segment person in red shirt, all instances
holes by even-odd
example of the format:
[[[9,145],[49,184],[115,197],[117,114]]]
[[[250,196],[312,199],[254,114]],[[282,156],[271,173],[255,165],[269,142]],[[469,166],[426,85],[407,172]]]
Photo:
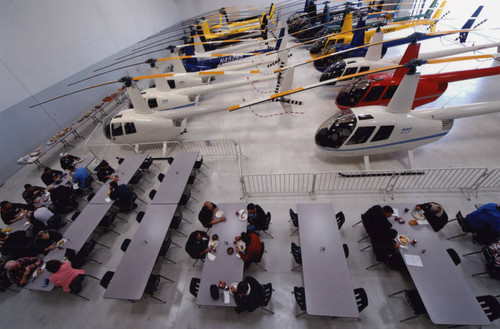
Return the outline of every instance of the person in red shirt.
[[[61,262],[58,260],[51,260],[46,263],[46,267],[47,271],[51,272],[49,279],[55,286],[60,286],[64,291],[69,292],[71,291],[70,286],[71,282],[80,274],[85,274],[84,270],[72,268],[71,263],[69,262]]]
[[[260,262],[263,252],[263,246],[261,241],[258,235],[254,233],[250,233],[242,232],[241,235],[235,238],[234,243],[236,245],[236,249],[239,254],[241,258],[245,263],[245,270],[249,267],[252,262]]]

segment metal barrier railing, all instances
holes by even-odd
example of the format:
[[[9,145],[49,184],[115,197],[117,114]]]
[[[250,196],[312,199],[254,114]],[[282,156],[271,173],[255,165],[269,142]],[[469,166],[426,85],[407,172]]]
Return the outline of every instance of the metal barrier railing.
[[[500,169],[495,169],[487,176],[487,168],[439,168],[437,169],[421,169],[398,171],[361,171],[306,173],[276,174],[266,174],[242,175],[241,180],[244,196],[266,195],[309,194],[314,200],[316,193],[344,193],[364,191],[369,192],[381,192],[384,198],[388,195],[393,198],[395,192],[423,190],[436,191],[446,191],[457,190],[463,192],[470,201],[470,190],[484,187],[495,188],[500,188]]]
[[[235,140],[229,139],[222,139],[218,140],[211,140],[189,141],[185,141],[181,142],[179,151],[182,152],[198,151],[205,157],[217,157],[238,156],[238,144]]]
[[[314,174],[310,173],[295,173],[293,174],[276,174],[254,175],[244,175],[242,178],[242,184],[244,184],[244,192],[247,196],[273,194],[309,194],[312,192],[314,184]]]

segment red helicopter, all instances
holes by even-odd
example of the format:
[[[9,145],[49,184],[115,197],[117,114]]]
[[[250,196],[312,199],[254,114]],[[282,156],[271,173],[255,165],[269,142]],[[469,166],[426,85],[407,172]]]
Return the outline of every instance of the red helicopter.
[[[404,76],[408,72],[408,68],[400,68],[393,72],[372,74],[354,80],[348,85],[340,90],[335,101],[340,110],[345,110],[351,108],[360,106],[381,105],[387,106]],[[500,66],[494,67],[424,75],[420,77],[412,109],[419,106],[432,102],[441,96],[446,90],[449,82],[459,81],[463,80],[500,74]],[[407,49],[400,63],[405,63],[414,58],[418,58],[420,44],[410,44]]]

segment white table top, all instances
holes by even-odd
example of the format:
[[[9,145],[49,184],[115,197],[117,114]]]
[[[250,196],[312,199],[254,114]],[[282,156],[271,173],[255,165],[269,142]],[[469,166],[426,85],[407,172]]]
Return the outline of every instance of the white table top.
[[[225,281],[227,285],[235,282],[238,283],[243,279],[243,272],[244,262],[233,253],[232,255],[227,254],[227,248],[234,247],[233,241],[235,237],[240,235],[242,231],[246,231],[247,222],[239,219],[235,213],[239,210],[245,207],[244,203],[239,202],[237,203],[228,203],[218,204],[218,209],[223,210],[226,217],[226,221],[215,224],[210,230],[209,235],[217,234],[219,243],[214,254],[216,257],[214,261],[209,260],[207,255],[205,259],[198,295],[196,302],[198,305],[221,306],[236,306],[234,299],[231,295],[230,303],[224,304],[222,298],[215,300],[212,299],[210,293],[210,286],[214,284],[218,285],[219,281]],[[228,242],[227,246],[224,241]]]
[[[399,210],[399,215],[407,222],[403,224],[394,223],[393,228],[397,230],[399,234],[404,234],[411,240],[416,239],[416,246],[408,245],[406,249],[399,249],[414,283],[425,306],[431,321],[436,324],[451,325],[489,325],[490,322],[466,283],[460,270],[452,261],[438,237],[429,225],[410,226],[409,221],[413,218],[412,214],[415,204],[393,204],[392,207]],[[422,263],[423,267],[408,265],[407,255],[417,256]],[[411,209],[408,213],[403,212],[405,208]]]
[[[198,156],[198,152],[187,152],[176,155],[162,182],[159,187],[157,192],[151,204],[164,204],[168,203],[173,204],[178,204],[184,191],[185,187],[193,169],[195,163]]]
[[[177,205],[165,205],[149,205],[141,222],[117,268],[113,277],[104,295],[104,298],[136,300],[141,299],[153,268],[175,212]]]
[[[297,208],[299,220],[299,229],[306,304],[306,311],[310,315],[346,317],[359,317],[358,309],[353,290],[353,286],[348,267],[332,204],[298,204]]]

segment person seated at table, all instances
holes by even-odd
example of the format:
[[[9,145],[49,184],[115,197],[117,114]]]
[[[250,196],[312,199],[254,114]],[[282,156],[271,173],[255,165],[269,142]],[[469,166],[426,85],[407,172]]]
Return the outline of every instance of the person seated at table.
[[[244,269],[247,269],[252,262],[258,262],[261,260],[263,252],[263,246],[261,241],[258,235],[252,232],[250,233],[242,232],[240,236],[235,237],[234,243],[236,247],[236,250],[239,254],[241,258],[245,263]]]
[[[108,165],[110,164],[104,161],[99,168],[97,172],[97,176],[98,180],[102,182],[106,182],[108,179],[113,177],[113,173],[116,171],[111,167]]]
[[[246,276],[243,281],[239,282],[236,289],[231,287],[235,300],[237,306],[234,311],[238,314],[247,311],[252,312],[264,304],[265,300],[265,292],[263,287],[254,277]]]
[[[363,225],[365,229],[370,236],[378,231],[384,231],[391,228],[392,224],[387,219],[392,216],[394,212],[390,206],[385,206],[383,207],[379,205],[375,205],[369,209],[363,214],[361,216]]]
[[[31,203],[35,203],[40,202],[36,200],[36,199],[44,194],[45,190],[45,188],[37,186],[33,186],[30,184],[25,184],[24,186],[24,190],[22,194],[23,199],[29,204]]]
[[[55,214],[46,207],[43,206],[36,209],[28,219],[28,221],[34,224],[33,221],[34,220],[40,221],[44,225],[54,229],[58,229],[63,226],[66,225],[66,221],[62,218]]]
[[[0,204],[1,209],[0,210],[2,220],[7,226],[15,222],[26,218],[27,215],[29,215],[29,211],[34,210],[32,205],[16,203],[12,203],[8,201],[2,201]]]
[[[67,292],[71,292],[70,286],[73,281],[79,275],[84,275],[86,270],[79,269],[75,269],[72,267],[70,262],[61,262],[58,260],[49,260],[46,264],[46,268],[48,272],[52,273],[49,278],[50,282],[51,282],[56,286],[62,287],[63,291]]]
[[[20,287],[24,286],[33,270],[37,267],[42,263],[41,259],[37,257],[23,257],[16,260],[12,260],[8,261],[5,265],[5,269],[7,270],[7,276],[11,281],[13,283]]]
[[[472,232],[475,234],[474,238],[477,242],[485,244],[489,244],[493,240],[500,235],[500,204],[489,203],[480,207],[476,210],[468,214],[465,219]]]
[[[76,170],[69,172],[72,177],[73,184],[78,184],[79,189],[80,188],[86,188],[87,186],[87,179],[90,175],[90,174],[86,168],[80,167],[75,169]]]
[[[128,188],[125,184],[118,185],[117,181],[113,181],[109,184],[110,188],[109,198],[115,201],[114,205],[116,205],[122,211],[128,211],[129,209],[133,209],[137,208],[137,204],[133,203],[131,201],[135,193]]]
[[[398,250],[400,246],[398,242],[394,241],[397,235],[397,231],[393,229],[387,229],[386,231],[380,232],[375,236],[371,238],[372,244],[372,249],[376,257],[376,261],[382,262],[389,266],[391,269],[400,270],[400,271],[405,269],[405,265],[401,255]]]
[[[186,252],[194,259],[203,259],[206,253],[210,250],[208,246],[209,241],[209,237],[206,232],[197,230],[190,234],[185,247]]]
[[[27,232],[23,230],[19,230],[8,234],[0,231],[0,252],[4,255],[9,255],[14,259],[23,257],[28,256],[35,256],[38,254],[38,250],[34,246],[34,239],[27,235]]]
[[[215,217],[218,210],[217,205],[209,201],[206,201],[200,211],[198,216],[199,220],[205,228],[211,228],[213,225],[223,221],[226,219],[226,215],[219,218]]]
[[[56,170],[52,169],[49,167],[45,167],[44,169],[44,173],[42,174],[41,179],[44,184],[48,186],[55,183],[56,181],[60,180],[63,175],[63,172]]]
[[[440,204],[433,202],[429,202],[422,204],[416,205],[415,210],[419,211],[422,210],[426,219],[429,223],[435,232],[439,231],[445,226],[448,221],[448,217],[442,206]]]
[[[62,169],[65,170],[74,170],[75,168],[75,162],[82,160],[78,157],[71,155],[67,153],[61,153],[60,156],[60,164]]]
[[[60,233],[54,230],[42,230],[38,232],[37,237],[35,241],[35,248],[40,252],[38,253],[43,253],[45,255],[56,246],[56,243],[62,239],[63,235]]]
[[[62,185],[55,187],[51,185],[46,189],[49,191],[51,200],[53,205],[55,209],[55,212],[60,213],[68,212],[78,207],[78,203],[75,196],[73,191],[70,187]]]
[[[247,230],[248,232],[261,229],[261,228],[265,227],[266,221],[266,214],[262,208],[257,204],[250,203],[247,205],[248,217],[247,222],[248,220]]]

